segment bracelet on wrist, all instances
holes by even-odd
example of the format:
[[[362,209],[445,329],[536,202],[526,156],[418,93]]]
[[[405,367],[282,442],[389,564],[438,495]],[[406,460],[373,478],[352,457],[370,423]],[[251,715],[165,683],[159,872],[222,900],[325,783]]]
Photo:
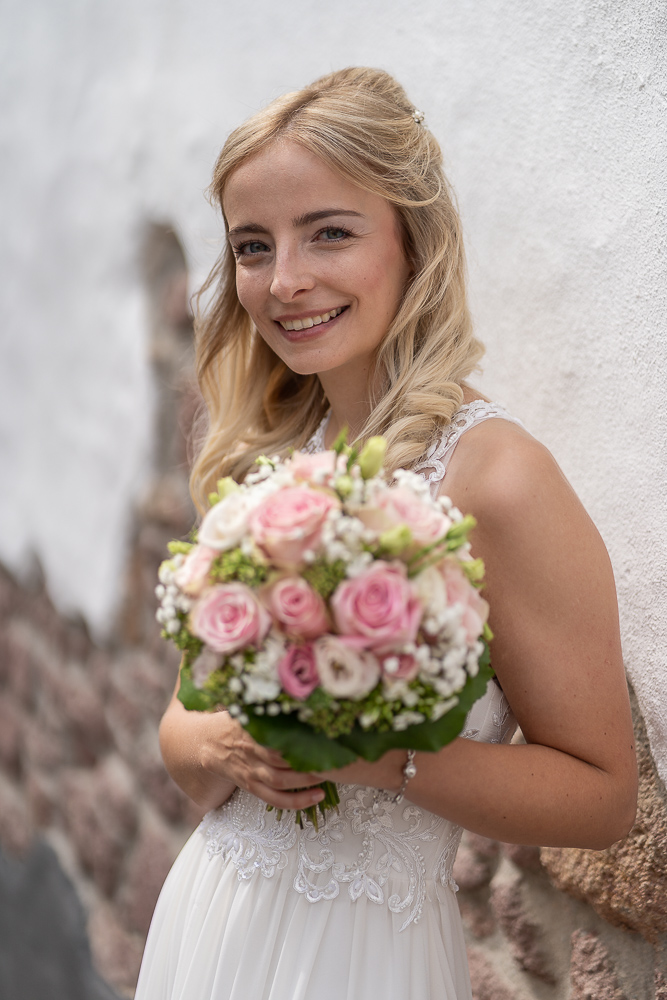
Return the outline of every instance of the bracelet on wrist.
[[[402,801],[409,781],[417,775],[417,768],[414,762],[415,755],[415,751],[411,749],[407,751],[407,759],[402,771],[402,782],[400,787],[393,800],[397,805]]]

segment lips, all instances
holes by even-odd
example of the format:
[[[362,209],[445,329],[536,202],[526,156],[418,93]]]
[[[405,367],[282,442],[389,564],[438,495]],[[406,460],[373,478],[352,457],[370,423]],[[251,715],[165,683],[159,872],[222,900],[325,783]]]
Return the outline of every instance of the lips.
[[[285,331],[299,331],[328,323],[342,313],[347,307],[337,307],[327,312],[313,316],[300,319],[277,321]]]

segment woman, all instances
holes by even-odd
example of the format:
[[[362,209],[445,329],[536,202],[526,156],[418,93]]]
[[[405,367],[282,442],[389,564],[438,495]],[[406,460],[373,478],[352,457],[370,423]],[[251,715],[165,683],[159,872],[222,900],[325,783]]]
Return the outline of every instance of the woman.
[[[193,492],[201,501],[220,475],[244,476],[257,453],[324,449],[347,424],[354,439],[381,433],[389,440],[387,467],[413,467],[478,519],[472,550],[485,561],[497,681],[472,711],[464,735],[436,754],[416,754],[416,776],[400,750],[325,775],[294,773],[276,753],[256,745],[228,715],[187,713],[174,697],[161,725],[161,744],[167,768],[184,790],[210,812],[173,867],[157,906],[138,987],[137,1000],[338,1000],[367,997],[462,1000],[470,996],[464,944],[450,873],[462,826],[505,842],[603,848],[625,835],[633,821],[636,795],[632,728],[621,657],[613,578],[603,543],[550,455],[508,413],[482,399],[466,382],[483,351],[470,330],[460,226],[442,171],[439,147],[395,80],[378,70],[352,69],[332,74],[272,104],[232,133],[218,160],[212,190],[224,213],[229,243],[206,287],[217,291],[198,327],[199,373],[211,425],[193,472]],[[265,811],[303,809],[319,801],[323,776],[340,784],[341,808],[319,828],[298,829],[290,812]],[[526,745],[509,745],[517,718]]]

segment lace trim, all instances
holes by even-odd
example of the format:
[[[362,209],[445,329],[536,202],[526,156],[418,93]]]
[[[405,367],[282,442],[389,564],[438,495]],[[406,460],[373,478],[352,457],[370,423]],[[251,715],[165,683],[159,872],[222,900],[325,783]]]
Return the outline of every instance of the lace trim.
[[[386,904],[392,912],[406,915],[400,931],[420,920],[429,885],[436,881],[456,892],[452,869],[461,834],[460,828],[409,803],[402,807],[376,796],[373,789],[341,784],[339,791],[341,798],[340,813],[329,813],[317,831],[306,820],[302,831],[295,822],[293,814],[285,813],[279,820],[275,812],[267,813],[264,803],[242,790],[237,791],[227,804],[204,817],[199,829],[206,839],[209,857],[219,855],[235,866],[239,880],[251,879],[257,872],[271,879],[291,863],[295,865],[292,887],[312,903],[335,899],[344,887],[353,902],[364,896],[377,905]],[[350,864],[336,859],[336,845],[345,842],[349,845],[361,846]],[[421,848],[444,837],[444,845],[434,862],[427,863]],[[396,879],[401,888],[385,898],[389,879]]]
[[[309,454],[313,454],[322,452],[326,450],[324,440],[325,435],[331,416],[331,410],[329,409],[323,418],[315,431],[311,437],[302,448],[302,452]]]
[[[444,478],[449,460],[460,438],[467,430],[489,418],[501,418],[523,427],[522,422],[510,414],[502,405],[481,400],[475,400],[468,404],[464,404],[454,415],[451,422],[440,440],[433,443],[426,452],[425,458],[413,467],[413,471],[419,473],[430,486],[433,494],[437,493],[437,489]]]

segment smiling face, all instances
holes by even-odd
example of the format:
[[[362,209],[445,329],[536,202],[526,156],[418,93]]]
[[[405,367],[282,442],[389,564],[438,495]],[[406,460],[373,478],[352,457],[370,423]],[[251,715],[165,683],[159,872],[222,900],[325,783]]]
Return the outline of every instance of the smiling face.
[[[366,376],[376,351],[398,309],[410,271],[404,255],[396,212],[388,200],[363,190],[327,166],[324,161],[292,141],[279,140],[238,167],[226,183],[223,205],[236,262],[237,295],[267,344],[294,371],[300,374],[320,373],[325,389],[335,381],[358,383]]]

